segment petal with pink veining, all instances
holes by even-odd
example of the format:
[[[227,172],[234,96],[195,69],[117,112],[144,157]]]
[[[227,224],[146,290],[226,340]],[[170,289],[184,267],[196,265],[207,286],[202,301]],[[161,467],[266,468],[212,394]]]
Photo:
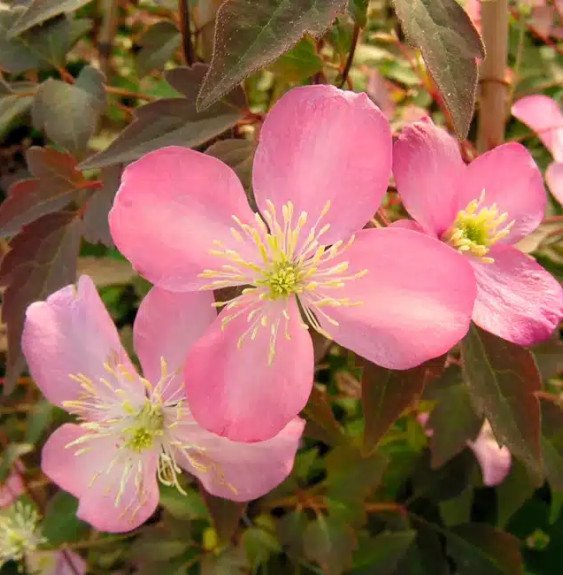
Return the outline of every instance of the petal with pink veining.
[[[545,176],[549,188],[553,196],[556,198],[559,203],[563,205],[563,161],[558,163],[553,163],[547,168]]]
[[[322,225],[328,223],[332,226],[323,238],[328,244],[347,237],[365,225],[376,211],[387,189],[391,168],[391,131],[385,116],[370,100],[367,94],[340,90],[332,86],[318,85],[295,88],[285,94],[270,111],[262,127],[254,162],[253,185],[258,207],[263,213],[267,206],[266,201],[271,200],[279,211],[289,200],[294,204],[296,214],[307,212],[311,225],[316,221],[327,201],[331,201],[331,208],[322,221]]]
[[[267,493],[283,481],[291,472],[305,423],[301,418],[294,418],[279,433],[269,440],[252,443],[235,442],[212,433],[198,426],[179,426],[177,436],[178,440],[202,448],[198,450],[192,450],[188,456],[180,454],[178,461],[183,468],[200,479],[206,490],[214,495],[237,501],[246,501],[257,498]]]
[[[472,259],[472,263],[477,281],[478,290],[473,317],[474,322],[484,329],[504,339],[520,345],[529,345],[547,339],[557,326],[563,315],[563,291],[560,285],[551,275],[532,259],[512,246],[493,246],[489,254],[496,261],[492,264],[484,264]]]
[[[398,228],[361,230],[350,248],[330,263],[335,265],[342,261],[349,261],[348,275],[368,270],[366,276],[346,282],[344,289],[326,291],[325,296],[347,297],[353,302],[364,302],[360,305],[321,308],[340,325],[334,326],[317,312],[317,316],[325,330],[329,332],[335,341],[377,364],[392,369],[408,369],[446,352],[467,334],[476,291],[475,281],[471,267],[464,257],[436,239],[414,231]]]
[[[111,233],[117,247],[128,258],[139,273],[158,286],[175,291],[196,290],[209,281],[197,276],[205,269],[218,267],[218,258],[208,252],[217,248],[216,241],[228,245],[234,242],[230,230],[235,224],[232,216],[236,216],[244,223],[254,223],[254,216],[249,207],[243,187],[233,170],[218,159],[190,149],[179,147],[165,147],[144,156],[126,168],[109,217]],[[256,255],[249,244],[248,251],[241,255],[251,259]]]
[[[72,380],[69,375],[83,374],[97,384],[102,377],[107,378],[109,373],[104,369],[104,362],[119,363],[127,366],[131,373],[136,373],[121,344],[118,333],[109,314],[100,298],[92,281],[88,276],[82,276],[79,280],[77,286],[69,285],[49,296],[46,301],[33,303],[28,307],[22,338],[22,346],[32,376],[48,400],[61,407],[63,401],[76,399],[82,390],[79,383]],[[144,391],[141,383],[136,380],[130,381],[124,379],[121,383],[132,396],[144,396]]]
[[[428,233],[438,237],[447,230],[455,218],[457,211],[457,194],[465,173],[466,167],[461,157],[457,141],[444,130],[435,126],[431,120],[424,120],[413,124],[403,129],[394,146],[393,171],[399,193],[405,207],[409,213]]]
[[[256,305],[251,303],[246,307],[242,305],[231,310],[223,310],[217,319],[203,336],[191,349],[186,360],[185,378],[188,401],[195,420],[208,430],[236,441],[252,442],[270,439],[282,430],[285,426],[306,405],[313,383],[313,349],[310,335],[303,327],[296,301],[291,299],[287,308],[289,318],[287,322],[282,314],[287,305],[281,299],[277,302],[260,302],[268,316],[268,325],[257,330],[255,339],[251,339],[251,332],[239,346],[239,339],[251,326],[247,318]],[[275,346],[275,354],[270,364],[270,329],[280,321]],[[238,311],[240,315],[221,328],[222,318]]]
[[[153,287],[140,304],[134,325],[134,345],[143,369],[143,375],[155,386],[161,377],[161,357],[167,362],[168,373],[178,372],[178,378],[167,382],[163,397],[165,401],[179,389],[183,387],[183,365],[189,350],[217,317],[217,312],[212,305],[214,301],[212,292],[193,292],[177,293]]]
[[[554,99],[544,95],[533,95],[522,98],[515,103],[512,108],[512,114],[522,122],[529,126],[538,136],[557,162],[563,162],[563,114],[559,105]]]
[[[532,157],[525,147],[517,143],[507,143],[499,146],[480,156],[469,165],[463,180],[459,182],[458,202],[458,210],[464,209],[471,201],[480,197],[483,190],[485,190],[483,206],[491,206],[494,202],[498,207],[501,214],[505,212],[509,215],[507,221],[515,221],[509,235],[500,242],[513,244],[535,229],[543,219],[547,198],[541,173]]]

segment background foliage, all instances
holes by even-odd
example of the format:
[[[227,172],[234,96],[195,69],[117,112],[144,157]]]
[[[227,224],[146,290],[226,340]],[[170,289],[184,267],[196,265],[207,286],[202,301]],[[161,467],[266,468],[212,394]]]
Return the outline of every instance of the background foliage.
[[[113,247],[106,220],[123,165],[147,152],[171,144],[193,147],[224,160],[240,175],[252,203],[251,170],[253,151],[264,115],[279,96],[295,85],[325,82],[368,93],[385,112],[396,131],[425,111],[457,133],[467,158],[473,157],[476,132],[473,109],[477,86],[477,59],[484,55],[482,42],[468,16],[455,0],[190,0],[18,0],[0,3],[0,186],[5,197],[0,207],[2,322],[0,348],[4,361],[0,441],[3,447],[0,483],[19,460],[28,495],[42,511],[46,548],[75,550],[87,560],[89,573],[160,575],[263,573],[417,575],[560,575],[563,562],[563,467],[562,346],[558,335],[531,350],[514,346],[476,328],[446,357],[405,372],[393,372],[360,361],[337,346],[316,339],[316,386],[303,415],[307,418],[305,437],[291,476],[272,493],[245,506],[210,497],[191,484],[187,496],[162,487],[160,510],[147,524],[132,533],[112,536],[98,533],[74,517],[77,501],[49,483],[39,470],[40,448],[48,433],[69,416],[46,403],[27,376],[19,342],[26,305],[75,280],[78,272],[92,275],[131,352],[131,325],[139,302],[149,288]],[[537,92],[563,99],[562,16],[549,1],[549,25],[540,27],[527,2],[511,1],[508,78],[510,99]],[[466,441],[475,438],[485,416],[515,457],[509,477],[497,488],[484,487],[478,467]],[[563,279],[562,211],[554,201],[541,228],[520,245],[558,278]],[[525,142],[543,170],[551,159],[537,138],[519,122],[509,120],[506,139]],[[375,220],[379,226],[405,215],[392,188]],[[432,438],[427,436],[417,415],[431,410]],[[1,574],[17,573],[15,564],[5,564]]]

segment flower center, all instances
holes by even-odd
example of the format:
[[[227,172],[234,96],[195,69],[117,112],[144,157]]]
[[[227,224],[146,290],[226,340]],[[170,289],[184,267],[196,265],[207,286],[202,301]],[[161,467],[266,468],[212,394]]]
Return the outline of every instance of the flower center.
[[[153,448],[156,437],[163,437],[164,417],[161,404],[155,403],[151,403],[147,398],[144,405],[134,416],[134,421],[132,425],[124,429],[122,434],[127,448],[139,453],[149,449]]]
[[[321,222],[330,209],[330,202],[326,203],[316,221],[308,225],[309,215],[302,211],[297,218],[292,202],[283,205],[280,218],[272,201],[266,201],[267,209],[263,211],[263,219],[256,213],[254,226],[242,222],[233,215],[236,226],[231,228],[231,233],[237,243],[241,245],[241,251],[229,248],[219,241],[214,242],[215,246],[209,253],[228,261],[217,270],[206,269],[199,277],[213,279],[211,283],[204,285],[201,289],[218,289],[231,286],[246,286],[241,295],[227,301],[217,302],[213,305],[233,311],[222,315],[222,327],[246,312],[249,326],[238,340],[239,349],[245,339],[255,340],[260,329],[264,328],[270,331],[269,361],[271,365],[275,352],[275,343],[281,322],[285,322],[285,336],[289,340],[290,296],[297,296],[301,305],[301,309],[310,326],[326,337],[331,338],[319,322],[319,318],[338,327],[338,323],[326,310],[334,307],[362,305],[363,302],[353,301],[346,297],[332,296],[333,290],[345,289],[346,283],[366,275],[367,269],[354,274],[346,275],[349,265],[348,261],[332,262],[350,247],[354,240],[353,235],[347,242],[339,241],[329,246],[322,243],[322,238],[330,228],[329,223],[322,226]],[[267,306],[262,305],[269,301],[280,301],[286,308],[270,317]],[[240,254],[252,244],[252,253],[258,253],[259,257],[254,260],[247,260]],[[308,330],[308,325],[300,318],[301,327]]]
[[[462,253],[472,254],[483,263],[494,263],[494,259],[488,255],[491,246],[503,238],[509,235],[511,229],[514,224],[514,220],[503,226],[508,218],[508,213],[500,213],[496,204],[482,207],[485,199],[485,190],[483,190],[478,200],[472,200],[465,209],[459,212],[451,228],[442,236],[443,240]]]
[[[11,560],[16,561],[21,561],[26,553],[35,550],[37,546],[46,541],[42,536],[38,527],[39,517],[38,513],[31,505],[18,501],[11,507],[0,512],[0,567],[4,563]]]

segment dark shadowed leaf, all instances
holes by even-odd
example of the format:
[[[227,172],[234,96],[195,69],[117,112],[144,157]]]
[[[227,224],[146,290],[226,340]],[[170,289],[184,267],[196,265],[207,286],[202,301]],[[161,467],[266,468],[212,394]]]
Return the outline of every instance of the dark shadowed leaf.
[[[369,540],[369,544],[367,544],[365,550],[360,549],[354,558],[354,563],[355,567],[350,573],[350,575],[393,575],[399,563],[412,544],[416,537],[416,531],[410,529],[409,531],[391,532],[384,532]]]
[[[393,0],[396,12],[408,40],[421,51],[425,61],[438,87],[452,118],[456,132],[460,138],[464,138],[467,134],[473,113],[477,84],[477,67],[476,58],[484,58],[484,47],[481,39],[470,18],[456,0]]]
[[[464,524],[446,531],[447,547],[448,553],[455,562],[458,575],[523,575],[522,560],[519,549],[520,544],[517,538],[509,534],[484,524]]]
[[[73,11],[89,2],[91,0],[33,0],[26,9],[17,19],[10,29],[10,35],[17,35],[37,24],[41,23],[48,19],[60,14]]]
[[[317,53],[313,42],[308,38],[303,38],[296,46],[276,60],[269,68],[283,79],[289,82],[299,82],[314,75],[323,69],[323,61]]]
[[[305,435],[318,439],[330,445],[337,445],[347,441],[340,425],[336,419],[327,398],[326,389],[315,385],[312,390],[309,400],[304,410],[307,420],[305,431]]]
[[[338,14],[345,10],[346,0],[232,0],[222,4],[217,14],[213,55],[209,71],[199,93],[197,103],[198,109],[204,110],[225,95],[244,79],[257,70],[266,66],[292,47],[307,33],[317,36],[321,35],[330,25]]]
[[[243,139],[227,139],[216,142],[206,149],[205,153],[213,156],[219,159],[231,167],[237,174],[243,185],[246,190],[250,190],[252,186],[252,167],[256,146],[253,142]]]
[[[141,527],[139,536],[132,544],[129,549],[129,555],[133,560],[141,563],[148,562],[168,561],[184,553],[188,547],[188,533],[184,533],[184,537],[181,540],[167,529],[162,526],[149,525]]]
[[[104,77],[101,72],[90,66],[86,66],[80,73],[75,84],[69,84],[61,81],[50,79],[43,83],[38,89],[32,109],[33,122],[36,129],[44,129],[48,137],[58,145],[65,148],[78,157],[83,155],[87,147],[89,140],[96,130],[99,117],[105,108],[106,102],[105,90],[103,85]]]
[[[251,568],[256,571],[259,567],[268,561],[272,553],[279,553],[281,550],[281,546],[276,536],[276,534],[259,527],[251,527],[242,534],[241,542],[246,552],[248,562]]]
[[[363,368],[362,375],[362,405],[365,419],[364,442],[364,452],[371,452],[392,424],[400,415],[422,392],[428,375],[436,369],[440,369],[444,362],[444,358],[437,358],[413,369],[402,371],[389,370],[373,364],[365,360],[360,360],[360,364]]]
[[[28,94],[34,91],[36,84],[29,82],[15,82],[9,85],[0,80],[0,138],[2,138],[8,131],[17,117],[26,113],[29,109],[33,101],[33,96],[24,96],[18,95],[24,93]]]
[[[415,543],[409,547],[405,556],[396,570],[392,575],[450,575],[450,571],[447,558],[438,532],[423,524],[417,525],[417,533]]]
[[[535,480],[542,482],[540,439],[541,428],[540,415],[540,408],[536,393],[541,390],[541,379],[532,354],[524,348],[501,339],[473,325],[462,343],[462,353],[465,377],[474,406],[479,414],[484,414],[489,421],[499,444],[507,446],[512,453],[523,461],[534,475]]]
[[[509,520],[514,514],[531,496],[536,488],[530,480],[527,469],[517,460],[512,460],[511,469],[507,478],[497,488],[497,523],[500,528],[505,528]]]
[[[80,520],[76,516],[76,512],[78,508],[78,500],[68,493],[64,491],[59,491],[50,500],[47,506],[42,524],[43,533],[51,545],[58,546],[63,543],[76,541],[84,537],[88,531],[89,527],[86,523]]]
[[[439,504],[440,515],[445,525],[449,526],[462,524],[471,520],[471,512],[474,495],[473,485],[468,484],[464,490],[456,497],[444,501],[440,501]]]
[[[463,382],[461,371],[458,366],[451,366],[447,369],[455,376],[455,383],[436,392],[437,405],[433,410],[427,423],[427,428],[433,432],[430,441],[430,448],[432,456],[432,466],[436,468],[440,467],[447,461],[465,449],[469,440],[474,440],[480,431],[484,418],[477,416],[471,404],[468,388]]]
[[[276,525],[276,529],[281,543],[287,550],[288,554],[292,557],[298,557],[303,554],[304,544],[304,532],[307,526],[307,521],[305,513],[300,510],[292,510],[279,519]]]
[[[231,127],[241,118],[241,112],[235,106],[220,102],[202,113],[197,113],[195,109],[195,97],[207,68],[204,64],[197,64],[192,68],[179,67],[165,73],[166,81],[184,97],[167,98],[150,103],[136,110],[134,120],[107,149],[82,163],[81,168],[97,168],[132,161],[146,153],[164,146],[175,145],[190,147],[198,146],[215,137]]]
[[[80,244],[82,224],[74,212],[59,212],[46,215],[26,226],[10,243],[11,250],[3,259],[0,269],[0,285],[5,286],[2,310],[2,319],[7,325],[9,347],[6,368],[5,394],[11,392],[24,366],[24,362],[21,350],[21,337],[26,309],[30,303],[44,299],[58,289],[75,281],[76,271],[76,263]]]
[[[218,537],[221,542],[228,542],[238,529],[240,518],[246,506],[245,503],[236,502],[211,495],[203,489],[200,490]]]
[[[304,535],[305,554],[308,559],[317,562],[327,575],[339,575],[352,566],[352,556],[357,544],[354,531],[344,522],[335,518],[319,515],[316,519],[308,524]]]
[[[48,22],[39,28],[24,33],[20,36],[14,37],[9,36],[9,29],[21,12],[21,7],[15,7],[8,11],[0,8],[0,67],[6,71],[17,74],[31,69],[51,67],[64,65],[66,54],[79,38],[87,32],[92,25],[91,21],[83,19],[73,20],[63,17]]]
[[[176,25],[169,21],[160,21],[153,25],[144,33],[139,42],[141,49],[137,56],[137,70],[140,77],[144,76],[153,70],[158,69],[162,69],[180,46],[182,38],[181,34]]]
[[[219,554],[207,554],[203,559],[201,563],[201,575],[245,575],[249,573],[248,568],[248,563],[245,551],[242,547],[228,547]]]
[[[542,402],[541,406],[542,416],[542,448],[544,460],[544,471],[552,489],[563,493],[563,409],[562,404],[547,400]]]
[[[95,192],[93,196],[89,201],[84,216],[84,237],[88,242],[95,243],[101,243],[109,247],[113,247],[113,242],[109,228],[108,214],[112,206],[115,195],[119,187],[121,174],[121,164],[103,169],[101,173],[103,187]]]
[[[49,148],[32,147],[27,152],[26,159],[29,170],[35,178],[19,181],[10,187],[8,198],[0,205],[0,237],[11,236],[18,232],[22,226],[31,222],[42,216],[60,209],[69,203],[76,195],[79,190],[87,187],[89,182],[84,178],[83,174],[76,169],[76,163],[72,155]]]
[[[563,341],[559,338],[559,334],[555,333],[553,337],[532,347],[532,351],[534,355],[543,380],[547,380],[554,377],[563,372]]]

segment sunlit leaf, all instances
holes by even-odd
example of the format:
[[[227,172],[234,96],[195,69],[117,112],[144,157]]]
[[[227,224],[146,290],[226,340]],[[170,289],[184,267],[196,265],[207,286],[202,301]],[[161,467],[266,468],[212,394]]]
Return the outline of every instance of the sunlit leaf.
[[[76,517],[76,513],[78,508],[78,500],[68,493],[64,491],[58,491],[50,500],[45,511],[45,515],[42,524],[43,533],[51,545],[58,546],[64,543],[76,541],[82,538],[87,534],[90,526]]]

